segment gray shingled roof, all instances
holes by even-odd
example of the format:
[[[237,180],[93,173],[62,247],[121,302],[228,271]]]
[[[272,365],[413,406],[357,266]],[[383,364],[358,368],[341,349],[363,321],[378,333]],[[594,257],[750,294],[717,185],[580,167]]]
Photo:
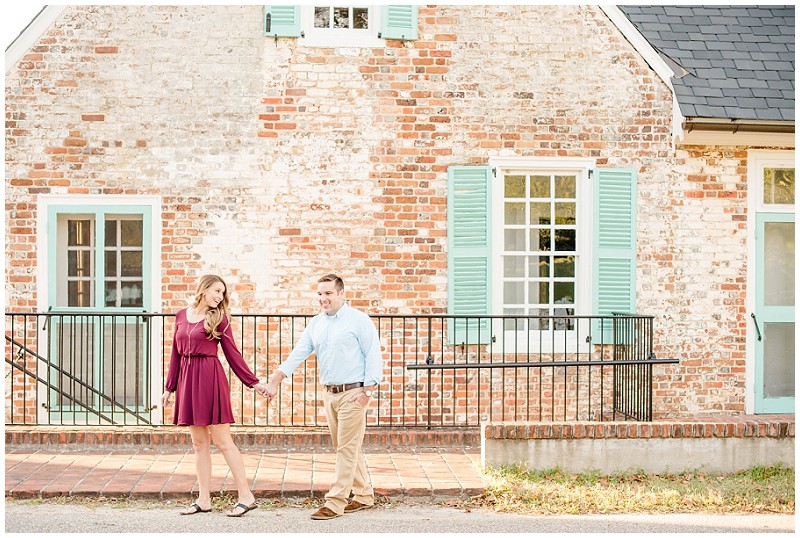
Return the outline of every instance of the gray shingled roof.
[[[626,6],[617,6],[651,45],[690,72],[681,78],[673,78],[674,88],[681,112],[686,118],[710,118],[794,121],[794,57],[795,49],[794,6]]]

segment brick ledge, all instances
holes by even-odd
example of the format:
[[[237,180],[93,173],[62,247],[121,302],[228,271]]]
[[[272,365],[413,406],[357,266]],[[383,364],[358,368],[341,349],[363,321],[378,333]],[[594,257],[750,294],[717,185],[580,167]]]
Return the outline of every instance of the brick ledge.
[[[19,426],[5,425],[5,442],[7,447],[33,446],[43,448],[78,449],[107,447],[122,448],[182,448],[191,447],[191,437],[187,428],[175,426],[142,427],[138,426],[110,426],[106,427],[88,426]],[[478,429],[456,430],[434,430],[383,428],[368,428],[365,435],[365,447],[480,447],[480,433]],[[331,448],[331,441],[327,428],[235,427],[231,428],[237,447],[260,449]]]
[[[483,423],[481,429],[482,439],[538,439],[633,438],[728,438],[763,437],[780,438],[795,437],[795,415],[744,415],[742,416],[708,417],[672,419],[649,422],[630,422],[618,421],[597,423],[593,422],[568,421],[562,422],[493,422]]]

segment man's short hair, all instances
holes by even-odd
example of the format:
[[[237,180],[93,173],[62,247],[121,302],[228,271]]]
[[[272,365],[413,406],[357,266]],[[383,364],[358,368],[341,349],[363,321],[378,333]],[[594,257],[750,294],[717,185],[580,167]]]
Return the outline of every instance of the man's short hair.
[[[319,279],[317,283],[328,282],[334,282],[335,289],[340,292],[344,290],[344,285],[343,281],[340,277],[335,274],[327,274]]]

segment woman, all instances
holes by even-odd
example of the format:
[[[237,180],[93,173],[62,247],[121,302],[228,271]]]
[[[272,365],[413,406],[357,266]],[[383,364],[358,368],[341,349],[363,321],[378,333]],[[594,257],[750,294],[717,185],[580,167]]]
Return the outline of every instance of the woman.
[[[227,289],[223,280],[217,275],[205,275],[199,281],[192,306],[177,312],[166,389],[162,396],[162,406],[166,407],[173,392],[177,392],[173,424],[189,426],[196,457],[196,469],[199,485],[199,496],[181,515],[188,515],[211,512],[210,486],[211,476],[211,464],[210,441],[221,451],[230,469],[238,490],[238,500],[233,509],[225,515],[239,517],[257,507],[254,496],[249,487],[241,454],[233,442],[229,425],[234,422],[227,379],[217,355],[220,344],[231,368],[242,383],[263,395],[265,388],[247,366],[233,339],[229,318]]]

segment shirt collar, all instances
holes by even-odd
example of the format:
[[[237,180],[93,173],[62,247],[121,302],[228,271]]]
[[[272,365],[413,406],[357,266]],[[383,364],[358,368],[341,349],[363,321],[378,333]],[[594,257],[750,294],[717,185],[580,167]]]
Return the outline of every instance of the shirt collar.
[[[324,317],[332,321],[340,318],[344,310],[349,307],[348,303],[344,302],[337,312],[332,316],[328,315],[324,313],[323,314]]]

